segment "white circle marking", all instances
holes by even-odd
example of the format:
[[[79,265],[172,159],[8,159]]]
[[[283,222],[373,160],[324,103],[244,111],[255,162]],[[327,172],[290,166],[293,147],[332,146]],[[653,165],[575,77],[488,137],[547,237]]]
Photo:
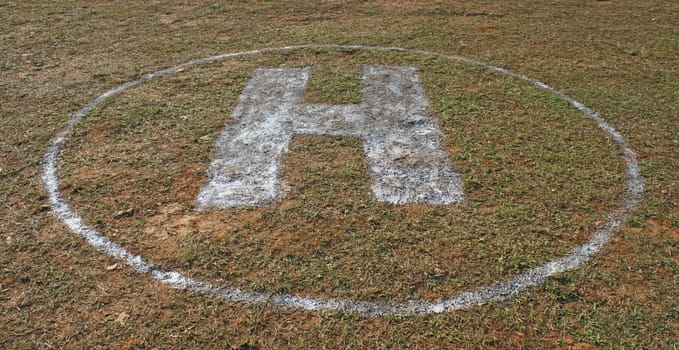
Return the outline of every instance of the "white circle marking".
[[[122,260],[137,272],[150,275],[154,280],[177,289],[187,290],[223,300],[256,304],[266,303],[285,308],[294,308],[312,311],[341,311],[366,316],[411,315],[448,312],[476,305],[506,300],[529,287],[538,285],[550,276],[576,268],[602,249],[610,239],[613,232],[622,224],[641,201],[643,192],[643,179],[634,153],[621,135],[593,110],[563,93],[539,81],[503,68],[463,57],[432,52],[399,48],[356,45],[299,45],[229,53],[195,60],[151,73],[107,91],[87,104],[71,116],[62,129],[54,135],[43,158],[43,181],[54,214],[73,231],[94,247],[112,257]],[[157,77],[180,71],[187,67],[230,58],[272,52],[315,48],[407,52],[444,58],[476,65],[523,80],[562,99],[594,120],[601,129],[611,136],[620,149],[626,168],[626,190],[621,203],[608,218],[585,243],[573,249],[563,257],[533,268],[509,280],[433,301],[415,301],[387,303],[304,297],[288,294],[277,294],[254,292],[228,286],[219,286],[187,277],[178,271],[168,271],[133,253],[98,232],[86,223],[66,202],[58,189],[57,165],[59,152],[63,149],[66,138],[85,115],[112,96]]]

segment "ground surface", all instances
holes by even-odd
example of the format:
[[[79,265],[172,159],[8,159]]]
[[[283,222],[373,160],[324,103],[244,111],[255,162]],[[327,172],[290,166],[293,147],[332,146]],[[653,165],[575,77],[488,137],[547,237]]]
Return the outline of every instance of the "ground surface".
[[[677,2],[598,1],[594,2],[424,2],[292,2],[90,3],[61,1],[57,3],[0,2],[0,178],[0,346],[4,348],[569,348],[679,348],[679,166],[679,31]],[[194,59],[230,52],[298,44],[354,44],[402,47],[468,57],[525,74],[566,93],[599,112],[636,150],[645,183],[644,200],[601,253],[574,271],[563,273],[511,300],[437,315],[372,317],[303,311],[215,300],[160,285],[88,245],[51,214],[41,178],[41,162],[51,138],[77,109],[107,90],[145,74]],[[62,193],[81,217],[103,234],[160,265],[200,279],[254,291],[382,302],[438,299],[512,277],[562,255],[590,237],[623,198],[625,174],[618,147],[589,118],[553,96],[522,81],[467,64],[419,54],[332,49],[301,49],[232,59],[194,67],[150,82],[112,98],[84,118],[67,140],[59,164]],[[360,139],[323,136],[296,136],[284,161],[282,175],[291,188],[278,206],[196,212],[193,202],[203,182],[213,146],[254,67],[312,67],[305,103],[346,104],[360,101],[360,72],[363,64],[417,66],[443,137],[442,144],[462,177],[467,202],[455,206],[391,205],[371,201],[369,175]]]

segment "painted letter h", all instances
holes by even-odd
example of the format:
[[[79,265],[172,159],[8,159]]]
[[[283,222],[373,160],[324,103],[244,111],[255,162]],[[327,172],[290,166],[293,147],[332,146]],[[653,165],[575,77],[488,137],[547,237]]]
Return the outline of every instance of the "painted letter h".
[[[264,206],[278,202],[286,193],[287,187],[278,174],[281,161],[294,134],[320,134],[358,137],[363,140],[363,148],[368,161],[372,190],[375,200],[397,204],[419,203],[426,204],[455,204],[465,200],[459,174],[455,172],[448,155],[440,146],[441,135],[419,79],[417,69],[413,67],[365,66],[362,78],[362,101],[357,105],[302,105],[305,86],[309,76],[309,68],[257,69],[247,84],[229,121],[216,143],[206,181],[197,198],[196,205],[199,209],[215,209],[231,207]]]

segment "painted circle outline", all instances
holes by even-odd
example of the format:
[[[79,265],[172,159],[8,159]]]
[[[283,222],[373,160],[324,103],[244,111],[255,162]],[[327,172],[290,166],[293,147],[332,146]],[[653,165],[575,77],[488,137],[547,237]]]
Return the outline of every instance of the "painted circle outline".
[[[636,157],[624,138],[593,110],[565,94],[539,81],[497,66],[458,56],[426,51],[400,48],[358,45],[316,45],[310,44],[269,48],[218,55],[195,60],[147,74],[110,90],[88,103],[70,117],[61,130],[54,135],[43,158],[43,173],[42,177],[52,210],[59,220],[96,249],[124,262],[136,272],[149,275],[155,280],[172,288],[185,290],[227,301],[255,304],[269,304],[288,309],[300,309],[308,311],[340,311],[364,316],[413,315],[448,312],[472,306],[510,299],[525,289],[538,285],[551,276],[576,268],[602,249],[610,239],[612,234],[627,218],[643,199],[643,180]],[[609,216],[606,222],[597,229],[596,233],[583,244],[573,249],[566,255],[553,261],[532,268],[509,280],[481,287],[446,298],[442,298],[431,301],[411,301],[395,303],[359,301],[296,296],[291,294],[276,294],[246,291],[234,287],[214,285],[187,277],[176,271],[168,271],[127,250],[98,232],[73,211],[58,190],[57,166],[59,153],[63,148],[66,138],[77,124],[92,110],[111,97],[154,78],[177,72],[190,66],[223,60],[227,58],[246,56],[270,52],[281,52],[302,49],[330,49],[405,52],[437,57],[479,66],[523,80],[558,97],[594,120],[617,144],[626,168],[626,190],[621,203]]]

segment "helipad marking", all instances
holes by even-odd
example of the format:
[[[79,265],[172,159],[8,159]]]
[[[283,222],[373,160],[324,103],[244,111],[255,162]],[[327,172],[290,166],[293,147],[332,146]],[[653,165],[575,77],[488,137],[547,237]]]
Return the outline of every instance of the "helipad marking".
[[[603,248],[604,244],[610,240],[612,232],[622,224],[641,201],[643,192],[643,180],[637,163],[636,156],[622,136],[609,125],[594,111],[565,94],[554,89],[541,82],[496,66],[462,57],[424,51],[398,48],[354,45],[298,45],[225,54],[192,61],[146,75],[108,91],[86,105],[72,116],[61,131],[54,136],[43,159],[43,179],[50,203],[56,216],[72,230],[97,249],[128,264],[137,272],[148,274],[157,281],[175,288],[187,290],[224,300],[251,303],[266,303],[285,308],[322,311],[342,311],[366,316],[411,315],[447,312],[472,306],[509,299],[529,287],[536,286],[551,276],[577,267]],[[235,57],[271,52],[319,48],[407,52],[439,57],[481,66],[528,82],[537,87],[554,94],[593,119],[601,129],[611,136],[621,151],[627,174],[626,184],[627,188],[620,205],[590,239],[561,258],[533,268],[512,279],[446,298],[429,301],[410,301],[402,303],[385,303],[304,297],[294,295],[251,292],[228,286],[217,286],[187,277],[179,272],[168,271],[128,251],[101,234],[85,223],[83,219],[70,208],[58,190],[57,163],[59,153],[63,147],[66,137],[86,114],[112,96],[153,78],[176,72],[190,66]]]
[[[463,202],[463,191],[459,176],[453,169],[449,156],[440,146],[441,133],[437,126],[424,90],[420,83],[416,67],[405,67],[366,66],[363,73],[362,84],[363,95],[361,103],[356,105],[302,105],[306,82],[309,77],[309,68],[257,69],[244,89],[228,123],[217,140],[208,174],[208,180],[197,197],[196,206],[201,209],[267,205],[279,201],[287,187],[279,177],[279,164],[294,134],[324,134],[362,138],[372,179],[372,190],[375,200],[395,204],[421,203],[426,204],[450,204]]]

